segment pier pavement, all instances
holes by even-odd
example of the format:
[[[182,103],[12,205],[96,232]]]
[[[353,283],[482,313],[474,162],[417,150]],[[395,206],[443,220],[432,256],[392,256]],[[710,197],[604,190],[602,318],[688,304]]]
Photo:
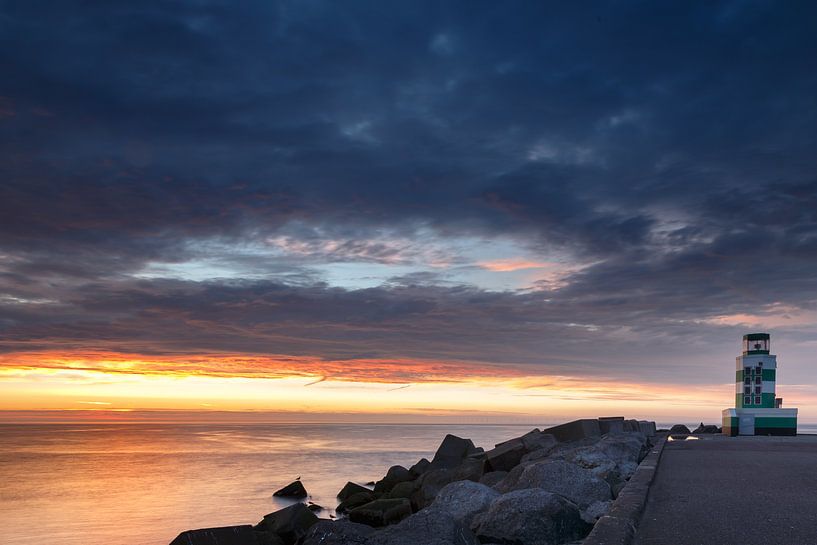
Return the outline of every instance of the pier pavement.
[[[817,436],[805,435],[794,437],[733,437],[700,435],[699,440],[671,441],[665,445],[635,538],[636,545],[817,545]]]

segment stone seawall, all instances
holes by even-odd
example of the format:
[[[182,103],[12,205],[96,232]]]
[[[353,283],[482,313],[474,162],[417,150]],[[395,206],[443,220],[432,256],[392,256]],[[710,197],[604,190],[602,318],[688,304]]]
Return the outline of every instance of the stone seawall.
[[[579,542],[590,534],[590,539],[621,525],[625,513],[635,508],[634,492],[643,487],[655,453],[656,431],[654,422],[627,420],[620,416],[577,420],[542,430],[536,429],[496,445],[487,452],[468,439],[447,434],[431,460],[422,459],[410,467],[394,466],[378,481],[366,484],[348,483],[338,494],[339,502],[328,519],[318,518],[324,508],[302,501],[264,516],[259,524],[183,531],[170,545],[478,545],[482,544],[551,545]],[[278,490],[275,494],[305,501],[309,493],[299,480]]]

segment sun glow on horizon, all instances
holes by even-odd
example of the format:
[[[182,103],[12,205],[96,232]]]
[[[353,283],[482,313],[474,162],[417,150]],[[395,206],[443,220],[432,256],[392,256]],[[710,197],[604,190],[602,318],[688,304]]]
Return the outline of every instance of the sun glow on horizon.
[[[373,360],[324,361],[312,358],[226,354],[202,354],[191,356],[134,355],[110,352],[50,352],[5,354],[0,357],[0,411],[73,411],[95,417],[108,413],[147,410],[164,410],[198,412],[267,412],[285,415],[345,414],[372,417],[391,414],[403,417],[467,417],[515,421],[542,415],[558,418],[616,413],[654,418],[692,413],[715,414],[729,403],[733,384],[685,386],[628,382],[602,377],[527,375],[516,369],[471,362],[452,362],[404,360]]]

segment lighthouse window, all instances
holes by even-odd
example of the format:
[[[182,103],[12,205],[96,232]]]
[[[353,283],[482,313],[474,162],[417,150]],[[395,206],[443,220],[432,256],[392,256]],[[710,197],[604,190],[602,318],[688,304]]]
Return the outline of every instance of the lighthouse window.
[[[751,377],[745,377],[744,382],[746,385],[750,385],[751,383]]]
[[[751,394],[751,387],[748,386],[744,388],[744,393],[747,395]]]
[[[761,386],[756,386],[755,389],[755,394],[761,394]]]
[[[756,378],[755,376],[755,384],[761,384],[762,382],[762,378],[761,376],[757,376]]]
[[[751,398],[750,396],[746,396],[745,398],[744,396],[744,405],[750,405],[751,403]]]
[[[752,374],[752,368],[750,367],[746,367],[745,370],[745,375],[749,375]]]
[[[759,396],[755,396],[755,404],[761,404],[761,397]]]

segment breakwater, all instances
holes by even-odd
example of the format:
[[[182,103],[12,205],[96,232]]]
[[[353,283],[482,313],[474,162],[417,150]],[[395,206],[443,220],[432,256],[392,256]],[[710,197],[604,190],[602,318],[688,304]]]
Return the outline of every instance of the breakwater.
[[[652,446],[655,435],[655,423],[618,418],[582,419],[542,430],[537,429],[500,443],[486,452],[468,439],[448,434],[430,461],[423,458],[410,467],[392,466],[381,479],[368,483],[348,483],[338,493],[335,519],[319,517],[324,507],[308,503],[308,486],[296,480],[275,493],[305,500],[264,516],[258,524],[193,530],[181,533],[170,545],[400,545],[407,544],[472,545],[492,543],[545,544],[569,543],[584,538],[600,518],[605,516]]]

